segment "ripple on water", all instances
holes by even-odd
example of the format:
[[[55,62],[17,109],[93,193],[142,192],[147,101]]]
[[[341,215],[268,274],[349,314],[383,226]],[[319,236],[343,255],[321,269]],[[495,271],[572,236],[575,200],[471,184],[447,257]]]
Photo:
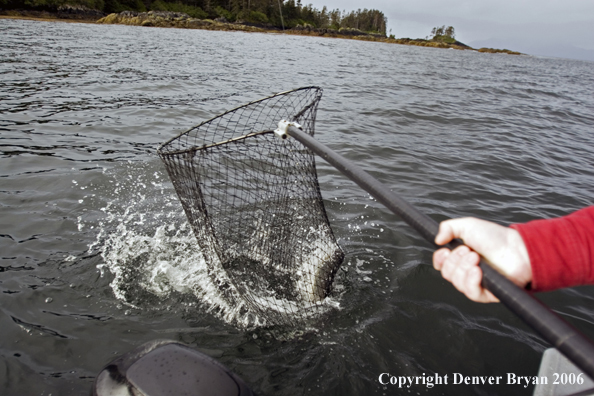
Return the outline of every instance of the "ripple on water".
[[[435,219],[469,215],[484,217],[504,224],[563,214],[592,203],[594,172],[592,122],[594,72],[590,62],[474,53],[311,37],[3,20],[0,24],[0,257],[0,352],[0,372],[9,372],[7,394],[79,394],[88,392],[92,379],[108,360],[142,342],[169,336],[211,352],[255,386],[259,394],[360,394],[386,391],[375,386],[379,372],[418,375],[431,372],[497,376],[507,371],[529,376],[536,373],[542,344],[502,307],[470,304],[430,269],[431,248],[408,227],[322,161],[316,162],[325,203],[335,234],[348,254],[336,284],[341,310],[332,310],[320,325],[280,342],[266,329],[241,332],[223,320],[238,307],[224,306],[204,277],[204,264],[171,186],[154,151],[159,143],[202,121],[247,102],[299,86],[318,85],[325,89],[318,113],[316,138],[354,161]],[[588,287],[544,295],[543,299],[590,336],[591,291]],[[530,394],[533,389],[434,388],[446,394]]]

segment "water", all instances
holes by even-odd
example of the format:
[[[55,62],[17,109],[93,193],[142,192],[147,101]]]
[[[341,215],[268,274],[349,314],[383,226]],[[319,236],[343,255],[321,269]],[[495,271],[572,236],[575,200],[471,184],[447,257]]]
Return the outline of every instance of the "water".
[[[218,298],[216,289],[204,279],[204,263],[155,148],[162,142],[197,123],[249,101],[299,86],[318,85],[325,89],[316,128],[318,139],[367,170],[434,219],[471,215],[505,224],[561,215],[593,203],[594,63],[580,61],[485,54],[311,37],[0,20],[0,291],[0,388],[3,395],[87,394],[95,376],[108,361],[146,341],[162,338],[183,341],[222,361],[263,395],[456,394],[531,394],[533,386],[443,385],[430,388],[417,384],[408,389],[378,385],[378,375],[445,375],[536,375],[545,344],[502,306],[472,304],[442,280],[430,264],[432,249],[417,234],[329,166],[318,162],[320,184],[333,229],[347,255],[336,284],[336,308],[312,329],[240,330],[229,324],[237,312]],[[543,294],[541,298],[589,336],[594,337],[591,286]]]

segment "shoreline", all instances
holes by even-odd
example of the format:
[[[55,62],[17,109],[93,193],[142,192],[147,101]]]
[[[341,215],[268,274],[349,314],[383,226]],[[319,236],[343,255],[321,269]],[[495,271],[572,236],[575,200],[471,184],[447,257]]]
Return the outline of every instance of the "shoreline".
[[[350,39],[362,41],[380,42],[394,44],[418,46],[432,48],[467,50],[483,53],[500,53],[512,55],[526,55],[515,51],[487,48],[476,49],[457,41],[450,43],[439,41],[421,39],[399,38],[387,37],[354,29],[322,29],[298,26],[294,28],[283,30],[239,23],[191,18],[186,14],[171,12],[150,11],[144,13],[125,11],[118,14],[110,14],[103,17],[81,13],[52,13],[44,11],[8,11],[0,10],[0,19],[15,19],[54,22],[104,24],[117,24],[133,26],[173,28],[210,30],[217,31],[236,31],[266,33],[333,38]]]
[[[47,17],[49,18],[44,17],[22,16],[12,16],[0,15],[0,20],[5,19],[27,20],[45,22],[54,22],[77,23],[81,23],[96,24],[96,20],[73,19],[66,19],[54,17],[55,18]]]
[[[38,21],[55,22],[78,23],[87,23],[96,24],[100,17],[82,14],[68,13],[53,13],[45,11],[29,11],[7,10],[0,10],[0,19],[8,19],[29,20]]]

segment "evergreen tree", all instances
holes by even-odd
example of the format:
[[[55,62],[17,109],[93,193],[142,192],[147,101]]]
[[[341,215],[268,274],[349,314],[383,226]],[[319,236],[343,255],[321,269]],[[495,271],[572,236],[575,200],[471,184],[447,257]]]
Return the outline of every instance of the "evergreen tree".
[[[0,8],[5,9],[55,10],[62,5],[80,5],[108,13],[118,13],[126,10],[143,12],[147,10],[183,12],[195,18],[215,18],[223,16],[230,21],[241,21],[260,24],[267,26],[281,28],[281,10],[286,27],[291,28],[297,25],[309,25],[316,28],[350,28],[368,32],[379,33],[385,35],[387,20],[380,10],[366,9],[348,12],[335,9],[330,12],[325,5],[321,10],[314,8],[311,4],[303,5],[301,0],[147,0],[0,0]],[[439,32],[450,34],[452,38],[454,34],[453,26],[446,29],[444,25]]]

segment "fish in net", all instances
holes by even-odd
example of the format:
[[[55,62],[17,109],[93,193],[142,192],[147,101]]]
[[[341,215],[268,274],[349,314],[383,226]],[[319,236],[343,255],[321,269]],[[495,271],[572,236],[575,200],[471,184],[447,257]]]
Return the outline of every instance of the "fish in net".
[[[278,94],[241,106],[200,124],[161,145],[157,153],[162,159],[207,263],[209,275],[218,286],[225,299],[233,306],[244,304],[256,318],[256,322],[263,325],[294,325],[318,316],[325,310],[323,302],[330,293],[334,277],[345,256],[333,233],[323,204],[317,177],[314,154],[294,139],[281,140],[273,132],[281,119],[299,123],[304,131],[313,137],[316,112],[323,91],[317,87],[306,87]]]

